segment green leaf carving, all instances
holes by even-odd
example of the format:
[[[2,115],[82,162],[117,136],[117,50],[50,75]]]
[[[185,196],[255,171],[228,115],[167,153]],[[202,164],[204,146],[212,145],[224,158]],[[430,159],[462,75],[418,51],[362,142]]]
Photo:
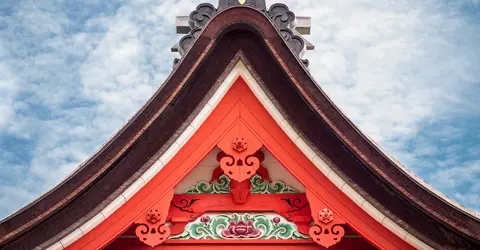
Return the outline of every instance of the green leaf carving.
[[[220,182],[216,181],[216,180],[212,182],[212,184],[207,183],[209,182],[202,181],[191,187],[184,193],[189,194],[226,194],[230,193],[230,182],[229,178],[225,175],[221,175],[219,178]]]
[[[252,194],[292,194],[299,193],[298,191],[282,182],[277,180],[270,184],[267,180],[262,181],[262,178],[258,175],[256,175],[251,178],[250,183],[251,181],[250,189]],[[214,180],[211,185],[207,181],[202,181],[191,187],[184,193],[189,194],[226,194],[230,193],[230,179],[225,175],[221,175],[219,178],[220,182]]]
[[[250,184],[252,194],[291,194],[298,193],[298,191],[291,187],[280,181],[274,181],[273,183],[269,183],[266,179],[262,181],[262,179],[259,175],[255,175],[255,176],[251,178],[251,186]]]

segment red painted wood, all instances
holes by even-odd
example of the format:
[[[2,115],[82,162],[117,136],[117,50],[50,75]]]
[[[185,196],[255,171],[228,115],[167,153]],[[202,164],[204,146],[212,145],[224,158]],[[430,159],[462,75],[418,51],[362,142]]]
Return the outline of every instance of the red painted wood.
[[[187,143],[163,169],[144,187],[125,204],[93,230],[71,245],[68,249],[100,249],[106,246],[130,227],[139,216],[144,216],[148,208],[163,196],[178,183],[215,147],[226,131],[239,122],[250,130],[254,132],[256,137],[260,139],[266,149],[307,189],[311,191],[313,196],[324,204],[369,242],[382,249],[413,249],[411,246],[388,230],[367,214],[328,180],[296,146],[276,123],[255,97],[246,84],[243,79],[239,78],[202,126]]]
[[[203,214],[209,212],[236,212],[240,211],[251,212],[275,212],[281,215],[286,219],[295,223],[302,234],[308,235],[310,227],[308,223],[312,220],[310,208],[305,194],[251,194],[248,198],[245,203],[240,204],[229,194],[201,194],[197,195],[187,194],[175,195],[170,206],[168,221],[174,224],[171,228],[172,236],[183,232],[185,225],[189,222],[194,220]]]
[[[307,249],[318,250],[327,249],[314,243],[311,241],[288,241],[284,240],[268,241],[261,241],[257,242],[251,241],[247,242],[243,241],[229,242],[227,243],[223,240],[198,242],[198,240],[194,243],[188,243],[188,241],[183,242],[181,241],[168,241],[164,244],[153,248],[140,243],[134,239],[118,239],[104,249],[107,250],[150,250],[154,249],[179,250],[208,250],[212,249],[227,250],[242,250],[246,249],[253,250],[270,250],[268,249],[276,250],[292,250]],[[345,239],[341,242],[331,247],[327,250],[375,250],[376,248],[371,245],[366,241],[360,238],[356,239]]]
[[[286,219],[296,217],[296,220],[306,221],[310,221],[310,209],[305,194],[251,194],[245,204],[241,204],[235,203],[230,194],[182,194],[180,195],[175,195],[172,201],[172,203],[180,205],[182,200],[186,200],[189,201],[193,199],[198,200],[190,206],[182,211],[173,205],[170,206],[168,221],[179,221],[183,219],[190,221],[189,217],[192,213],[196,215],[200,215],[207,212],[216,211],[230,212],[239,211],[246,211],[257,212],[274,211],[285,216]],[[302,209],[298,209],[298,211],[294,211],[295,207],[290,206],[287,200],[295,201],[295,204],[299,206],[306,206]]]

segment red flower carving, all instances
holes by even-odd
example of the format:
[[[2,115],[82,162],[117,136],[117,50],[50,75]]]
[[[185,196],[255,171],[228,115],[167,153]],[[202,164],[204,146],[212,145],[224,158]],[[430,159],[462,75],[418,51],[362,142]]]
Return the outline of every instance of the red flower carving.
[[[278,217],[274,217],[273,220],[274,223],[277,224],[280,222],[280,218]]]
[[[330,210],[326,208],[323,208],[319,213],[319,219],[322,223],[327,224],[333,221],[333,212]]]
[[[210,217],[207,215],[205,215],[201,217],[200,220],[202,223],[206,223],[210,221]]]
[[[161,217],[160,212],[159,214],[158,210],[151,209],[146,215],[146,217],[147,221],[153,224],[158,223],[156,222],[160,221]]]
[[[249,220],[246,224],[243,220],[239,220],[238,222],[232,221],[230,221],[228,228],[224,229],[221,233],[223,237],[230,238],[258,238],[261,234],[261,232],[253,227],[253,222]]]
[[[238,138],[233,141],[232,146],[235,151],[240,152],[245,151],[248,147],[247,141],[243,138]]]

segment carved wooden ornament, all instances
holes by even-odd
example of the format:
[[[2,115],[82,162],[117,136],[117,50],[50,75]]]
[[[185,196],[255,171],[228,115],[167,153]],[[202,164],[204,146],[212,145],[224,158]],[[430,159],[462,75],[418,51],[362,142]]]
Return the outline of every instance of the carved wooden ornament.
[[[167,195],[157,202],[142,216],[138,218],[135,222],[137,226],[135,230],[136,237],[145,244],[154,247],[161,244],[167,240],[171,233],[170,228],[165,225],[170,205],[170,201],[172,200],[173,196],[173,190]]]
[[[317,197],[307,190],[306,194],[309,201],[314,225],[310,227],[309,234],[312,239],[318,244],[327,248],[336,244],[342,239],[345,234],[345,230],[343,226],[346,222],[341,218],[334,213],[326,204]]]
[[[241,122],[237,122],[224,136],[218,143],[217,145],[225,154],[220,160],[220,166],[223,171],[229,178],[241,183],[254,175],[260,166],[260,160],[255,153],[259,151],[263,145],[261,141],[256,136],[248,127]]]

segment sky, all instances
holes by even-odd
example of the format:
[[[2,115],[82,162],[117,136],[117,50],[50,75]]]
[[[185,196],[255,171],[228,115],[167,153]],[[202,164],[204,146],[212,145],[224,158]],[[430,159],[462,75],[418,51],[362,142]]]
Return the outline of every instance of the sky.
[[[170,73],[175,54],[169,50],[182,36],[175,34],[175,16],[189,14],[200,2],[210,2],[216,6],[218,1],[154,0],[1,0],[0,5],[0,218],[6,217],[56,185],[116,133],[152,95]],[[440,191],[470,209],[480,212],[480,72],[480,0],[284,0],[277,1],[287,4],[297,16],[312,16],[312,35],[305,37],[317,47],[303,56],[310,61],[310,71],[319,85],[348,117],[363,131],[409,169]],[[275,3],[267,0],[267,6]]]

